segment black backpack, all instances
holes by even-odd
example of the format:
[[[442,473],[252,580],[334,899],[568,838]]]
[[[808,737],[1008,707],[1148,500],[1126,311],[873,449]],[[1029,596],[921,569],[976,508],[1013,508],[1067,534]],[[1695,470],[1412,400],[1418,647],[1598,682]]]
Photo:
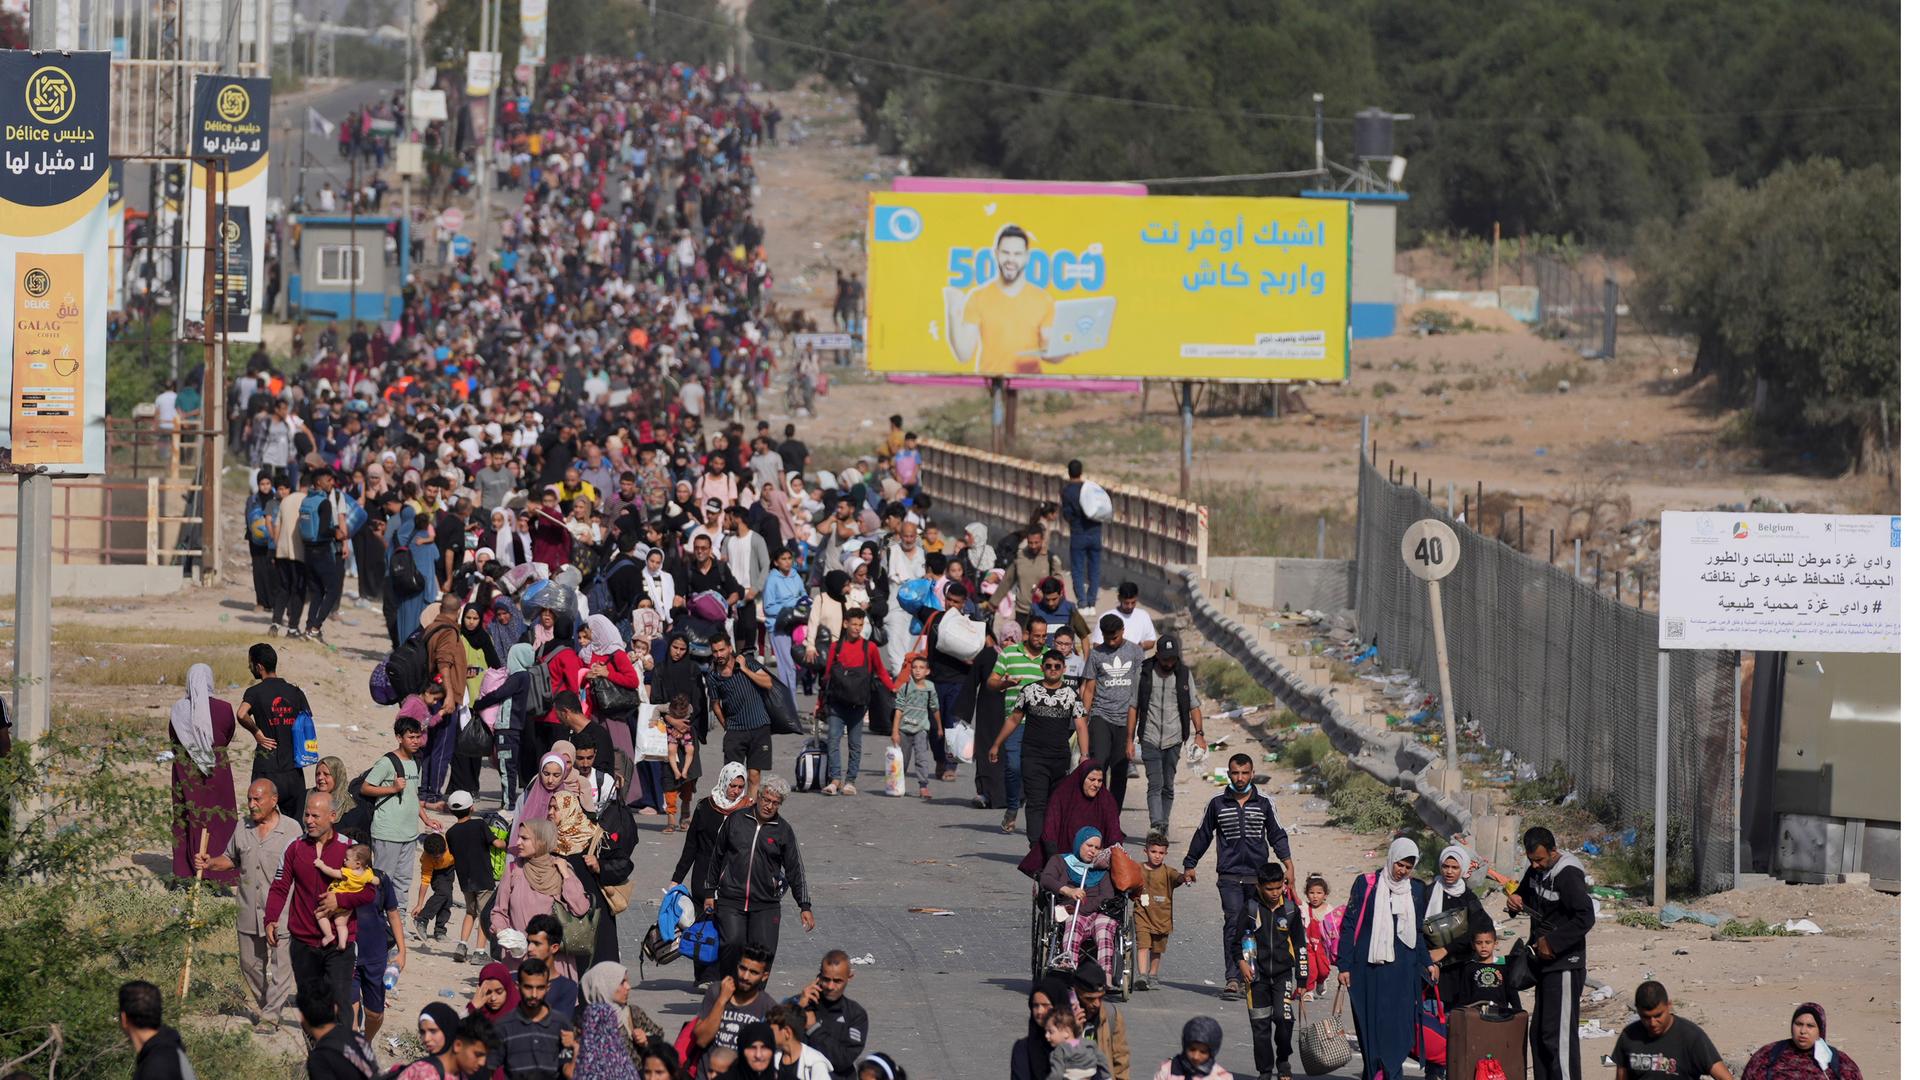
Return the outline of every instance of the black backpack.
[[[401,701],[408,695],[421,693],[430,684],[433,674],[431,644],[434,635],[444,632],[453,632],[457,629],[449,624],[416,631],[390,653],[384,662],[389,690]]]
[[[827,667],[827,699],[832,702],[865,708],[872,695],[874,673],[868,662],[870,655],[867,642],[861,641],[862,663],[856,667],[841,665],[839,653],[843,643],[836,643],[829,655]]]
[[[370,831],[375,807],[389,799],[400,797],[398,793],[381,796],[368,796],[361,793],[371,770],[371,766],[367,770],[352,778],[347,785],[348,792],[355,800],[355,806],[336,823],[336,832],[360,840],[370,841]],[[389,752],[383,757],[391,762],[397,778],[405,780],[404,762],[396,752]]]

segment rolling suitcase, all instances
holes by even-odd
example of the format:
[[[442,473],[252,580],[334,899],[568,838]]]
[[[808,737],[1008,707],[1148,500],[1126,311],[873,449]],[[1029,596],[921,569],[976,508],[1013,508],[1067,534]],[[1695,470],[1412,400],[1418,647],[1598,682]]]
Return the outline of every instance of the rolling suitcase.
[[[1526,1073],[1528,1014],[1524,1010],[1509,1012],[1489,1006],[1455,1008],[1448,1014],[1446,1067],[1450,1080],[1474,1080],[1479,1063],[1484,1059],[1491,1058],[1498,1062],[1508,1080],[1524,1080]]]

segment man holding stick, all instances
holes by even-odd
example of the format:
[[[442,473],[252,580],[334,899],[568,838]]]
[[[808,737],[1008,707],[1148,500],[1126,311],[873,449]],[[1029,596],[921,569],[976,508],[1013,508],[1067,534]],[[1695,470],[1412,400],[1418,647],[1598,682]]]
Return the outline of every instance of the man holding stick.
[[[278,811],[278,792],[272,781],[258,778],[247,788],[247,805],[251,826],[235,830],[223,852],[215,856],[199,855],[195,858],[196,871],[239,869],[237,926],[240,968],[245,981],[256,1002],[255,1032],[266,1035],[280,1027],[283,1008],[295,990],[287,938],[281,937],[276,944],[268,941],[264,916],[270,889],[290,845],[302,836],[298,824]]]

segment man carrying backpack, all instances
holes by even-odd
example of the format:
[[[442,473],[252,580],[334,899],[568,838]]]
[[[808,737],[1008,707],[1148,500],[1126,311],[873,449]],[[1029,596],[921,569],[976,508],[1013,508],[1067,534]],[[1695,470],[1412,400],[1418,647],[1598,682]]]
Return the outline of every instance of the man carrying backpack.
[[[384,756],[359,780],[354,796],[372,802],[370,834],[375,869],[383,879],[392,881],[398,896],[412,896],[419,857],[415,847],[421,828],[439,832],[440,824],[427,816],[420,803],[420,763],[415,759],[427,740],[422,724],[412,716],[400,716],[393,722],[396,749]]]
[[[1082,461],[1075,459],[1068,463],[1068,481],[1061,490],[1061,514],[1069,529],[1071,570],[1079,607],[1090,609],[1097,603],[1100,584],[1100,572],[1103,549],[1101,522],[1089,516],[1084,509],[1082,498],[1089,482],[1084,479]]]
[[[307,595],[307,637],[324,645],[322,626],[338,604],[344,579],[340,570],[347,530],[336,514],[333,496],[335,477],[333,471],[323,465],[309,469],[310,489],[302,501],[299,520]]]
[[[843,613],[841,639],[827,653],[817,714],[825,716],[827,723],[827,754],[828,782],[821,792],[825,795],[858,795],[856,784],[861,762],[863,728],[877,681],[891,691],[898,688],[884,665],[878,648],[863,637],[867,612],[853,607]],[[839,745],[843,732],[849,742],[844,779],[840,770]]]
[[[306,572],[299,519],[306,495],[293,488],[291,480],[284,471],[275,470],[274,482],[279,504],[271,525],[274,553],[274,564],[278,584],[268,637],[279,636],[283,630],[290,639],[300,637],[300,620],[307,593]]]

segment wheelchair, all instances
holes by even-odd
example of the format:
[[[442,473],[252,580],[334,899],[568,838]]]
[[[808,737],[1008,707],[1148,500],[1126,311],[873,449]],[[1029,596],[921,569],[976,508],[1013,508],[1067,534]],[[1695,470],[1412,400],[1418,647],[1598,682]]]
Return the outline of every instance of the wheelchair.
[[[1091,933],[1082,941],[1078,956],[1064,957],[1060,955],[1066,936],[1066,927],[1073,914],[1073,904],[1036,886],[1034,890],[1031,917],[1031,974],[1036,981],[1050,971],[1071,972],[1084,959],[1097,958],[1096,946]],[[1137,966],[1135,914],[1135,906],[1131,898],[1121,895],[1122,914],[1115,920],[1119,925],[1112,963],[1108,972],[1109,982],[1118,988],[1109,994],[1117,1000],[1126,1001],[1131,994]]]

